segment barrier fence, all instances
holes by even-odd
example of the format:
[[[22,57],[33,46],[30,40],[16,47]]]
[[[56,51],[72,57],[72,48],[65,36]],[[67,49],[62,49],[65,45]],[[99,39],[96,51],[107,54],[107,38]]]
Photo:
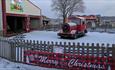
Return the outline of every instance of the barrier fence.
[[[14,40],[10,39],[0,38],[0,57],[6,58],[7,59],[11,61],[25,63],[29,64],[36,65],[44,67],[52,68],[56,68],[70,70],[115,70],[115,44],[109,45],[110,44],[104,45],[106,44],[99,45],[101,44],[96,44],[92,43],[91,46],[88,42],[87,44],[82,43],[75,43],[67,42],[69,43],[63,42],[51,42],[41,41],[23,40]]]

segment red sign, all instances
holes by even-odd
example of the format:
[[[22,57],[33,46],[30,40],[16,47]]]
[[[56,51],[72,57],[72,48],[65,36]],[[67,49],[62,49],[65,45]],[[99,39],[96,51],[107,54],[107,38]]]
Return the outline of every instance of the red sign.
[[[78,69],[83,69],[87,70],[90,69],[88,70],[92,69],[90,70],[94,69],[92,70],[97,69],[102,70],[106,70],[111,67],[111,62],[110,64],[111,59],[110,57],[106,58],[108,57],[97,57],[89,56],[73,55],[69,54],[55,53],[42,52],[36,51],[28,51],[30,50],[24,52],[24,57],[25,57],[24,59],[26,63],[37,65],[50,68],[54,68],[67,69],[75,70]]]

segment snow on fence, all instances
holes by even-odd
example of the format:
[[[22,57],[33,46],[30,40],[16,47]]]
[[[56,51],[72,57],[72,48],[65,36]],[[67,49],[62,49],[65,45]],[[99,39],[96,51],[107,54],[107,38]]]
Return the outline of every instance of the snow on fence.
[[[101,70],[115,70],[115,44],[112,45],[112,47],[109,47],[109,44],[106,45],[102,44],[101,46],[98,44],[94,45],[94,43],[93,42],[90,46],[88,42],[86,45],[83,42],[82,44],[78,43],[77,45],[74,43],[66,42],[65,41],[63,45],[62,42],[53,42],[39,41],[25,40],[15,40],[0,38],[0,56],[4,58],[6,58],[12,61],[16,62],[20,62],[30,64],[42,66],[46,67],[57,68],[73,70],[76,70],[76,67],[79,70],[79,69],[90,70],[92,67],[93,69],[99,68]],[[103,47],[106,46],[108,47]]]

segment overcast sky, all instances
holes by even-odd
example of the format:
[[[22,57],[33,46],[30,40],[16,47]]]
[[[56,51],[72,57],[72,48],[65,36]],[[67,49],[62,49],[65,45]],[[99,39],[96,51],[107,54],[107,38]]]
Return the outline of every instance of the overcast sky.
[[[92,15],[92,14],[96,15],[100,14],[98,15],[107,16],[115,16],[115,0],[83,0],[84,2],[85,7],[86,5],[85,13],[80,13],[76,12],[76,14],[88,15]],[[33,2],[34,3],[42,9],[42,14],[51,18],[57,18],[57,13],[56,15],[55,11],[50,10],[52,9],[51,6],[52,3],[51,0],[32,0]]]

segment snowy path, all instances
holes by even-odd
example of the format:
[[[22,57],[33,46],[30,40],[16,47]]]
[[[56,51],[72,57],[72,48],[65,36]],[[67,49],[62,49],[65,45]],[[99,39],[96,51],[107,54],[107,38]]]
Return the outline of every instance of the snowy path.
[[[72,42],[79,43],[77,42],[84,43],[91,43],[89,44],[93,43],[97,44],[95,43],[103,44],[101,43],[108,44],[115,44],[115,34],[104,33],[94,32],[88,32],[86,35],[86,36],[76,39],[71,40],[73,39],[61,39],[59,38],[61,37],[57,36],[57,32],[49,31],[32,31],[34,32],[26,33],[25,32],[26,37],[25,40],[33,40],[46,41],[61,42]]]
[[[45,68],[37,66],[26,65],[24,64],[17,63],[11,62],[7,60],[0,58],[0,70],[60,70],[58,69]]]

